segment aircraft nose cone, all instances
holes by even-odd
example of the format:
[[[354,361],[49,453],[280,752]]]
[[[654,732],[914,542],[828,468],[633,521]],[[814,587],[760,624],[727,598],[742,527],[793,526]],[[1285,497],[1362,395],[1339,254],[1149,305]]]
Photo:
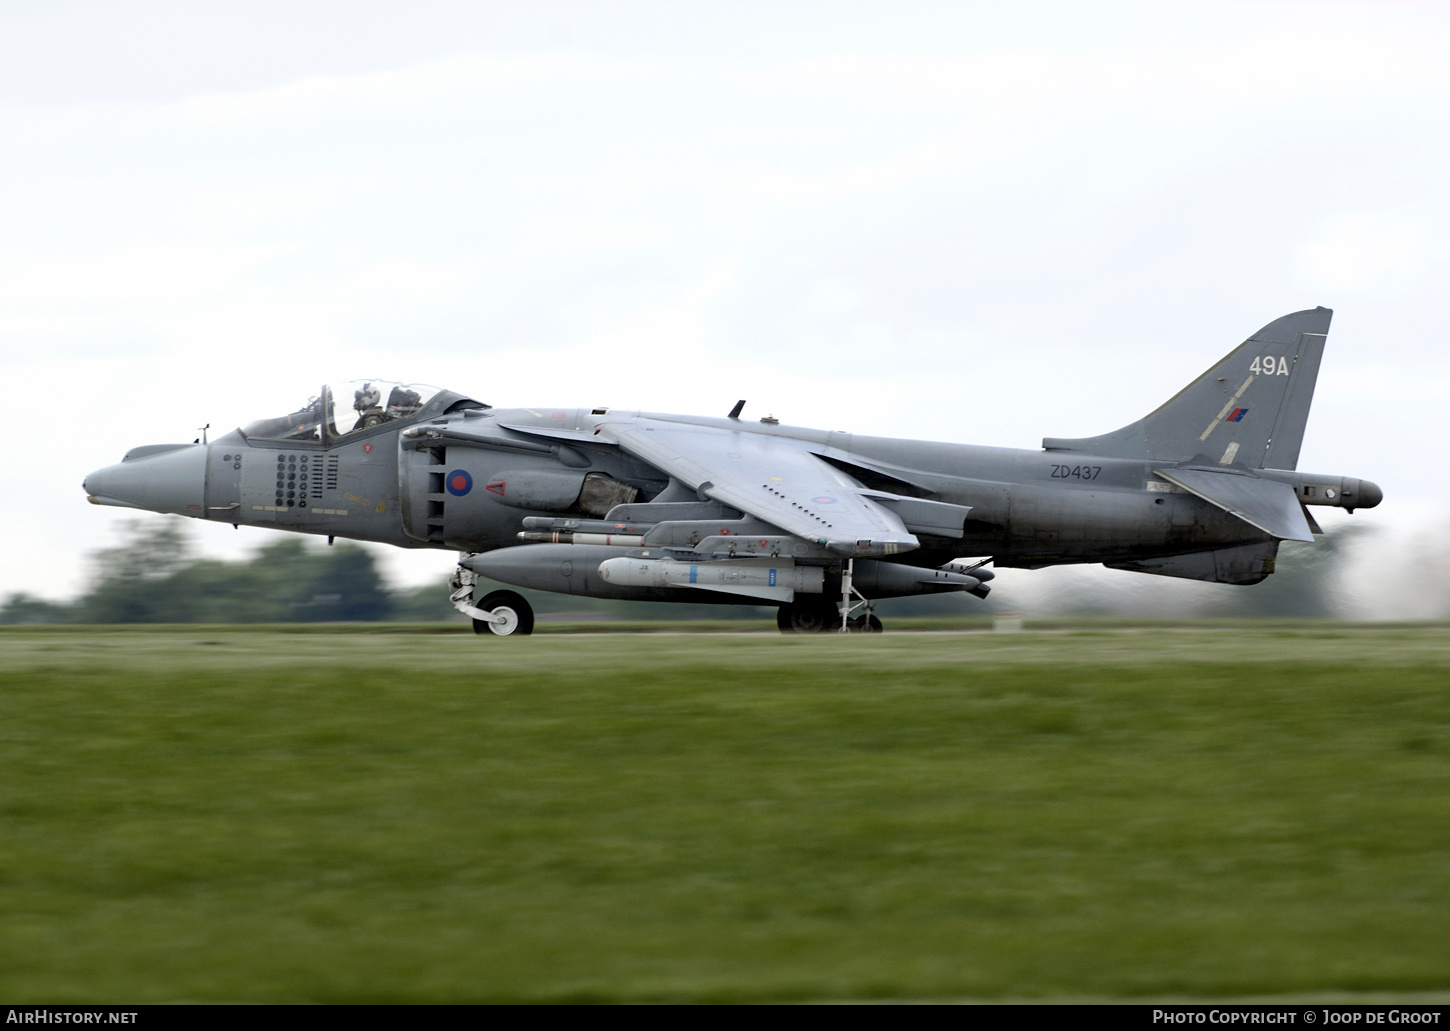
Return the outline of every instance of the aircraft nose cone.
[[[134,449],[119,463],[90,473],[83,479],[83,488],[93,504],[144,509],[154,511],[196,516],[204,516],[206,445],[159,445]]]

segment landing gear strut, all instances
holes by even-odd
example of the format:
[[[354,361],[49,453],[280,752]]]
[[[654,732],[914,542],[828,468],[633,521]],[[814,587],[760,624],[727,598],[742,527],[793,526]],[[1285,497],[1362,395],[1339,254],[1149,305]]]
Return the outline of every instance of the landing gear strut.
[[[777,624],[782,633],[818,633],[837,632],[841,630],[839,613],[836,606],[828,603],[824,604],[818,602],[814,605],[804,604],[784,604],[777,611]],[[883,629],[881,620],[873,614],[858,614],[848,618],[847,630],[851,632],[863,632],[880,633]]]
[[[882,632],[883,626],[880,620],[873,614],[874,603],[854,587],[853,579],[854,569],[854,559],[848,559],[842,571],[842,598],[840,608],[840,632]]]
[[[471,617],[475,634],[489,634],[497,636],[524,636],[532,634],[534,627],[534,613],[528,602],[516,592],[506,590],[490,592],[476,606],[472,604],[472,596],[478,578],[476,574],[460,565],[449,582],[452,589],[450,600],[459,611]]]
[[[777,627],[785,633],[854,632],[880,633],[883,629],[882,621],[871,612],[875,604],[855,589],[852,580],[854,561],[849,559],[842,572],[842,599],[839,606],[823,599],[796,602],[780,606],[777,615]]]

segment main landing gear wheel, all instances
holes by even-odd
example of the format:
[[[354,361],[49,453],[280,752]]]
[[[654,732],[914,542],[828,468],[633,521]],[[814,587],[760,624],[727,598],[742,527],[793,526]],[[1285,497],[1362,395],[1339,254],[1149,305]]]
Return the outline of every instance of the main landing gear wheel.
[[[834,605],[814,605],[788,604],[780,606],[777,615],[777,626],[783,633],[815,633],[826,632],[840,626],[840,614]]]
[[[534,614],[530,605],[522,596],[512,591],[497,591],[487,594],[475,607],[491,614],[491,620],[473,619],[474,633],[481,635],[490,634],[498,636],[522,636],[532,634],[534,627]]]

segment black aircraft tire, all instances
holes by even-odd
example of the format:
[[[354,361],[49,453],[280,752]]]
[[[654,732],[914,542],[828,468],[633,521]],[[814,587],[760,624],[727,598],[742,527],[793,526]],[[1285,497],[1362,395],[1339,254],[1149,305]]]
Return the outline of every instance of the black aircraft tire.
[[[867,631],[871,633],[882,633],[884,629],[882,621],[873,614],[868,617],[867,627]]]
[[[780,607],[777,616],[778,626],[782,632],[793,633],[813,633],[826,632],[839,627],[839,615],[834,605],[787,604]]]
[[[478,619],[473,620],[474,633],[481,635],[504,636],[526,636],[532,634],[534,627],[534,614],[530,605],[522,596],[512,591],[494,591],[485,596],[475,607],[492,614],[506,616],[506,622],[501,625]]]

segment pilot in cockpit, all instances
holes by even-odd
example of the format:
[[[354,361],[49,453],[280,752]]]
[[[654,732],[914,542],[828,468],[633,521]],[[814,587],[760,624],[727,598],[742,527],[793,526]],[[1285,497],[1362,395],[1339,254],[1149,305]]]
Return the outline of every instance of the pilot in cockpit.
[[[405,418],[414,414],[422,407],[422,399],[420,393],[405,386],[394,386],[390,392],[387,409],[387,415],[393,419]]]
[[[256,421],[241,428],[247,437],[319,442],[332,442],[362,431],[392,422],[416,417],[439,392],[436,387],[414,384],[399,384],[388,381],[356,380],[348,383],[324,384],[320,395],[312,397],[303,407],[286,416]],[[343,408],[348,390],[353,393],[353,416],[349,417]]]
[[[369,382],[355,391],[355,400],[354,407],[358,414],[357,429],[368,428],[381,424],[387,418],[381,406],[381,390]]]

